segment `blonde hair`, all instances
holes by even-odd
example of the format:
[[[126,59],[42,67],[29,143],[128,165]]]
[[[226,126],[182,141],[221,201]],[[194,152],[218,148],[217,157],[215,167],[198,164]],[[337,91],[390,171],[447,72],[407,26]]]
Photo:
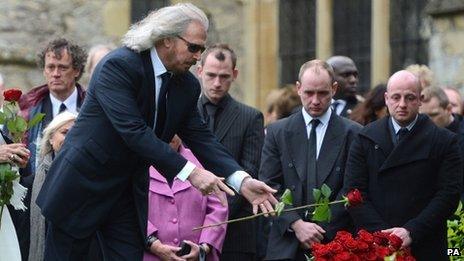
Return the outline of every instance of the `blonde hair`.
[[[160,40],[182,34],[190,23],[194,21],[200,22],[207,31],[209,24],[208,19],[204,12],[194,5],[190,3],[180,3],[175,5],[165,7],[152,12],[145,18],[139,22],[131,26],[129,30],[124,36],[122,41],[123,45],[137,52],[147,50],[154,46],[154,44]]]
[[[73,113],[66,111],[65,111],[54,117],[54,118],[47,126],[43,131],[43,135],[40,142],[40,150],[39,154],[41,159],[46,155],[53,151],[53,149],[51,145],[50,140],[54,133],[63,126],[68,123],[76,120],[77,116]]]
[[[412,65],[407,66],[405,70],[410,72],[414,74],[419,80],[422,89],[424,89],[432,85],[434,81],[433,71],[427,66],[425,65],[416,64],[412,64]]]

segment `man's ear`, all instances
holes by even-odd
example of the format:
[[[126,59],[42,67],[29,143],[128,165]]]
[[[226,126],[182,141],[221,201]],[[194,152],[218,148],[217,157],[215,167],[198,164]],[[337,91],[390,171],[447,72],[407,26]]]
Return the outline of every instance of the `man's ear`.
[[[338,89],[338,82],[336,81],[334,81],[332,85],[332,95],[333,97],[336,93]]]
[[[199,77],[201,77],[201,76],[203,69],[201,65],[198,65],[196,70],[198,78]]]
[[[238,71],[235,67],[233,70],[233,79],[234,81],[237,77],[238,75]]]
[[[452,105],[450,104],[449,103],[445,109],[449,114],[452,114]]]

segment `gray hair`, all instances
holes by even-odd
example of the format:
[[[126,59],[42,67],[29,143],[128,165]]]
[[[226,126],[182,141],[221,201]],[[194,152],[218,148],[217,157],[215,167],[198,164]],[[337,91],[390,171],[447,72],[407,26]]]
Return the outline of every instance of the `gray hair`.
[[[39,154],[41,159],[46,155],[52,152],[53,150],[50,141],[51,138],[56,131],[67,123],[75,121],[77,117],[75,114],[67,111],[65,111],[55,116],[53,119],[47,126],[43,131],[43,135],[40,142],[40,150]]]
[[[209,22],[207,17],[204,12],[194,5],[190,3],[180,3],[175,5],[162,8],[152,12],[145,18],[139,22],[131,26],[129,30],[124,36],[122,41],[123,45],[137,52],[140,52],[152,48],[156,42],[160,40],[182,34],[190,23],[194,21],[201,23],[206,30],[208,30]]]

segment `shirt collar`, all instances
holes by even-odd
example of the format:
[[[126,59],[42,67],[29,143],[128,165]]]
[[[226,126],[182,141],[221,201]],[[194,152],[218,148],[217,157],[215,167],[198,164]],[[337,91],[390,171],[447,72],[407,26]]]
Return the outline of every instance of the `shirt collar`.
[[[71,94],[65,101],[61,101],[54,97],[51,92],[49,94],[50,100],[52,104],[52,108],[58,112],[60,106],[63,102],[66,106],[67,110],[74,112],[77,110],[77,100],[78,92],[76,86]]]
[[[329,121],[332,113],[332,111],[331,109],[327,109],[327,111],[321,116],[316,119],[319,119],[322,125],[324,125],[328,124]],[[308,126],[311,121],[313,118],[313,117],[309,115],[303,107],[302,110],[303,117],[305,122],[305,125]]]
[[[155,77],[161,77],[161,75],[168,71],[160,59],[158,55],[155,47],[152,47],[150,50],[150,56],[152,61],[152,65],[154,70]]]
[[[228,93],[217,103],[219,104],[215,104],[218,107],[224,109],[229,102],[231,98],[229,94]],[[214,104],[202,93],[200,97],[200,101],[202,106],[204,106],[208,103]]]
[[[397,133],[398,135],[398,131],[402,128],[396,121],[393,117],[390,117],[391,119],[392,124],[396,135]],[[405,127],[409,130],[407,131],[411,131],[411,130],[414,126],[417,121],[418,117],[418,115],[416,115],[415,119],[408,125]]]
[[[345,106],[347,102],[345,100],[341,99],[336,99],[338,100],[332,99],[332,103],[331,101],[332,104],[336,102],[340,105],[341,105]]]

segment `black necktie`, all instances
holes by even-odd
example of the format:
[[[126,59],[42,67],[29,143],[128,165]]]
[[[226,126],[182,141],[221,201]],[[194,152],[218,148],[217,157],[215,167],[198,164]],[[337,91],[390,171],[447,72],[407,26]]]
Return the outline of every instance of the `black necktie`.
[[[67,109],[66,105],[63,103],[61,103],[59,110],[58,114],[59,113],[61,113]]]
[[[398,142],[400,142],[409,132],[410,131],[406,128],[405,127],[401,128],[398,132]]]
[[[166,116],[166,98],[168,90],[169,80],[170,82],[171,74],[168,72],[166,72],[161,75],[162,82],[159,94],[157,106],[158,106],[158,110],[156,122],[155,132],[158,138],[160,138],[164,127]]]
[[[337,113],[337,108],[340,104],[340,102],[336,100],[332,103],[332,105],[331,106],[333,111],[336,113]]]
[[[312,127],[311,128],[309,140],[308,157],[308,165],[307,180],[308,188],[306,192],[308,198],[306,203],[313,203],[314,199],[312,195],[313,188],[316,188],[317,184],[317,147],[316,128],[320,123],[320,119],[313,119],[310,123]]]
[[[215,105],[209,102],[205,104],[205,108],[208,116],[208,126],[210,130],[214,132],[215,121],[215,117],[218,107]]]

